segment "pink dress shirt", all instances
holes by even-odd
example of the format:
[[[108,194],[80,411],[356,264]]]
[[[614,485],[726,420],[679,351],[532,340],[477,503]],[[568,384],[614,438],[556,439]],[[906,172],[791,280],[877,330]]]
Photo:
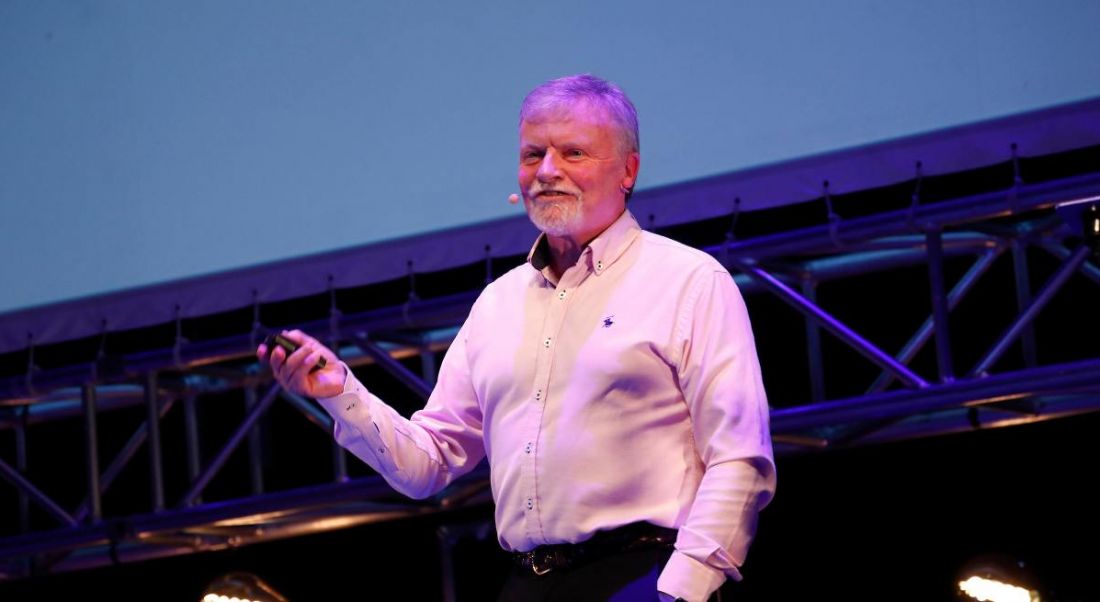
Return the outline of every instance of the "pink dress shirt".
[[[754,532],[757,512],[769,501],[776,485],[767,404],[745,303],[727,271],[711,256],[661,236],[642,231],[628,210],[585,248],[578,262],[556,281],[545,261],[541,236],[525,263],[492,282],[481,294],[444,358],[437,384],[424,409],[405,420],[350,375],[341,396],[318,400],[334,418],[336,441],[377,470],[395,489],[416,499],[432,495],[488,457],[499,541],[506,550],[526,551],[543,544],[584,541],[595,532],[642,520],[679,530],[676,548],[658,583],[660,591],[689,600],[703,600],[727,578],[741,579],[738,571]]]

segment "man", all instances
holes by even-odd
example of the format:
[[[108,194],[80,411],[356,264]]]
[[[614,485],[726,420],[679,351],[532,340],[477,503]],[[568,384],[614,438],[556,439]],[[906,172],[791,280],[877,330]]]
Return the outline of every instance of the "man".
[[[277,380],[289,389],[318,399],[335,420],[335,439],[378,471],[397,490],[418,499],[437,492],[489,456],[498,540],[517,560],[500,600],[705,600],[729,577],[736,579],[755,528],[757,512],[770,500],[775,483],[766,401],[747,312],[730,275],[712,256],[642,230],[625,207],[640,165],[636,110],[618,87],[588,74],[550,81],[531,92],[521,108],[519,186],[529,218],[542,232],[525,262],[485,288],[448,351],[427,406],[407,421],[369,392],[330,351],[297,330],[286,334],[303,346],[288,357],[276,348],[269,359]],[[310,371],[322,357],[328,362],[322,370]]]

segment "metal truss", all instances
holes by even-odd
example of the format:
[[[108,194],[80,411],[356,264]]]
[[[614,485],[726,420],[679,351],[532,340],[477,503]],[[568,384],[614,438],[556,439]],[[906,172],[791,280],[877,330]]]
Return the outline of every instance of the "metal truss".
[[[802,398],[773,399],[772,424],[778,454],[788,454],[1032,422],[1100,410],[1100,346],[1086,341],[1072,354],[1055,357],[1038,352],[1038,317],[1071,285],[1079,307],[1100,307],[1100,270],[1097,266],[1097,238],[1088,231],[1100,197],[1100,173],[990,193],[850,219],[831,218],[823,225],[738,241],[731,232],[724,243],[703,248],[729,267],[752,309],[758,302],[793,308],[804,324],[796,362],[761,354],[766,373],[771,361],[807,367]],[[0,434],[6,435],[0,466],[14,508],[0,538],[0,580],[229,547],[391,519],[487,507],[491,502],[484,465],[433,498],[417,501],[401,498],[373,473],[353,477],[345,453],[330,441],[331,419],[311,402],[280,389],[251,357],[264,328],[195,344],[179,339],[172,347],[146,350],[115,360],[36,371],[30,358],[27,375],[0,380]],[[477,294],[477,290],[344,315],[335,310],[323,319],[295,325],[329,342],[353,368],[391,374],[393,389],[423,401],[433,386],[437,356],[445,350]],[[847,299],[877,294],[854,285],[831,303],[817,300],[822,286],[845,287],[850,278],[901,271],[924,274],[918,287],[930,310],[922,317],[895,325],[907,341],[894,350],[876,339],[898,339],[899,332],[870,331],[859,317],[838,318]],[[272,446],[306,445],[300,441],[273,440],[262,419],[277,405],[286,406],[304,424],[313,425],[331,460],[331,474],[318,469],[313,484],[280,489],[264,482],[265,461]],[[83,500],[71,504],[32,477],[28,440],[35,428],[67,422],[79,425],[83,438],[71,460],[85,485]],[[968,366],[958,354],[973,325],[951,320],[964,300],[987,284],[994,266],[1011,263],[1012,294],[996,296],[1012,316]],[[857,394],[828,395],[829,387],[852,376],[833,372],[826,343],[842,346],[877,372]],[[102,499],[134,464],[143,464],[144,508],[114,512]],[[228,434],[213,440],[198,410],[226,403],[227,397],[241,403],[243,413]],[[108,421],[126,412],[144,417],[108,458],[99,437]],[[186,469],[166,469],[163,426],[170,417],[180,419]],[[239,482],[238,494],[208,494],[218,479]],[[1042,282],[1032,286],[1038,257],[1048,265]],[[228,470],[234,457],[247,457],[246,471]],[[770,326],[753,317],[758,336]],[[442,546],[456,534],[441,531]]]

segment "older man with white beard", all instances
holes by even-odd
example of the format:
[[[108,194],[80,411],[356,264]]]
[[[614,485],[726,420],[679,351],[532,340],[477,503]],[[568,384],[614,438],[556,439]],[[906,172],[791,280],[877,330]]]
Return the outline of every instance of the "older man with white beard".
[[[737,580],[761,510],[773,496],[775,479],[766,401],[746,306],[727,271],[707,254],[641,229],[626,207],[640,167],[636,109],[618,86],[587,74],[548,81],[528,94],[521,109],[518,181],[526,212],[541,232],[525,263],[486,286],[449,349],[426,407],[406,420],[372,394],[326,347],[299,331],[284,333],[302,346],[289,356],[275,348],[269,358],[275,376],[287,389],[315,398],[334,417],[336,441],[377,470],[398,491],[417,498],[434,494],[489,456],[498,541],[516,560],[499,598],[503,601],[708,600],[728,577]]]

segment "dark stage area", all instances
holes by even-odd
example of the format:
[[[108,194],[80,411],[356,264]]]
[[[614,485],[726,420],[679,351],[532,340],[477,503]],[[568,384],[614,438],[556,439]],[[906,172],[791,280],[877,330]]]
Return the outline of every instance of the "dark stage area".
[[[954,577],[968,558],[995,553],[1025,560],[1044,588],[1044,599],[1063,602],[1097,600],[1100,592],[1092,575],[1100,557],[1092,544],[1100,537],[1100,496],[1090,475],[1097,448],[1095,433],[1100,432],[1100,414],[1030,425],[779,459],[780,486],[773,504],[763,512],[758,536],[744,569],[745,581],[724,587],[729,599],[751,601],[817,599],[926,601],[954,599]],[[243,570],[256,573],[292,600],[377,599],[387,591],[386,599],[443,600],[437,518],[408,519],[228,550],[29,579],[0,585],[0,599],[15,601],[76,598],[93,593],[114,600],[197,601],[206,584],[225,572]],[[487,541],[463,538],[454,549],[457,600],[492,600],[508,562],[491,536]],[[469,525],[491,519],[489,508],[450,517],[449,522]]]

